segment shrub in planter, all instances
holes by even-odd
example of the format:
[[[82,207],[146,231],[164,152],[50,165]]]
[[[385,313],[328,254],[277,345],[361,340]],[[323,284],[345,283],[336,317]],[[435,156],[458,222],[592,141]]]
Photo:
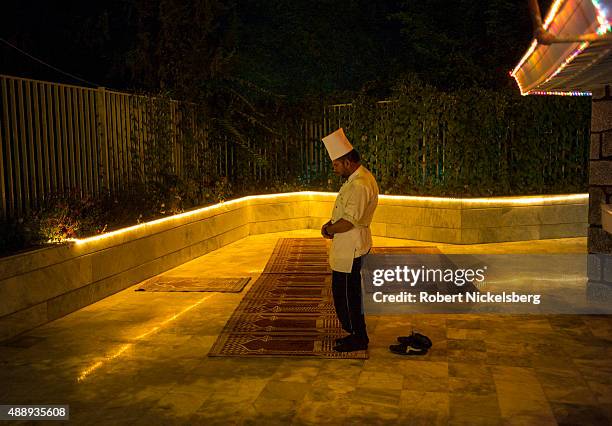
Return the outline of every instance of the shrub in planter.
[[[89,197],[81,197],[80,194],[72,193],[66,196],[57,195],[49,199],[41,209],[32,215],[33,223],[37,225],[39,237],[44,241],[53,242],[60,242],[67,239],[104,232],[105,224],[102,218],[104,209],[101,202]]]

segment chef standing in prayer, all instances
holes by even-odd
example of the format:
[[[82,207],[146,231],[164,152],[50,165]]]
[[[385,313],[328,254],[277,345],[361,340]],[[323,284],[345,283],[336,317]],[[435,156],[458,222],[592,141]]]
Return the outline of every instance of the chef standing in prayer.
[[[372,245],[370,226],[378,201],[378,188],[375,178],[360,162],[359,154],[354,150],[341,128],[322,139],[332,161],[334,173],[347,179],[341,188],[336,199],[331,220],[324,224],[320,230],[324,238],[332,239],[329,260],[332,271],[332,291],[336,313],[343,328],[349,335],[336,340],[335,350],[339,352],[348,352],[367,349],[369,341],[367,333],[362,303],[360,268],[362,257],[368,253]]]

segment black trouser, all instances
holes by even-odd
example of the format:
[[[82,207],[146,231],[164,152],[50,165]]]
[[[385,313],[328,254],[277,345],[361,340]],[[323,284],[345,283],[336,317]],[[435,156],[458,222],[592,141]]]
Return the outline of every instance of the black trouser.
[[[361,279],[360,273],[361,265],[361,257],[354,259],[351,272],[347,273],[332,271],[332,290],[335,308],[337,316],[342,326],[345,331],[365,340],[369,342],[366,329],[365,319],[362,306]]]

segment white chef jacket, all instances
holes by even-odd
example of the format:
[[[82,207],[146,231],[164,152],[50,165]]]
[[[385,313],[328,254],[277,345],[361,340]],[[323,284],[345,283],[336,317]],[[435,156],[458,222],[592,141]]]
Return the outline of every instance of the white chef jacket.
[[[374,176],[364,166],[360,166],[356,171],[351,174],[340,190],[336,199],[332,216],[332,224],[343,218],[355,226],[347,232],[334,234],[329,255],[329,263],[332,270],[347,273],[351,272],[354,258],[367,254],[372,245],[370,226],[378,201],[378,187]]]

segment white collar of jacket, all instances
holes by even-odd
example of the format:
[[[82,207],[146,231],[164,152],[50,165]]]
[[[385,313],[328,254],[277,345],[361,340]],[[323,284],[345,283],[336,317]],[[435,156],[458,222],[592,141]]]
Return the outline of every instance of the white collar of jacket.
[[[360,176],[363,170],[363,165],[361,165],[348,177],[347,182],[347,183],[350,182],[356,178]]]

